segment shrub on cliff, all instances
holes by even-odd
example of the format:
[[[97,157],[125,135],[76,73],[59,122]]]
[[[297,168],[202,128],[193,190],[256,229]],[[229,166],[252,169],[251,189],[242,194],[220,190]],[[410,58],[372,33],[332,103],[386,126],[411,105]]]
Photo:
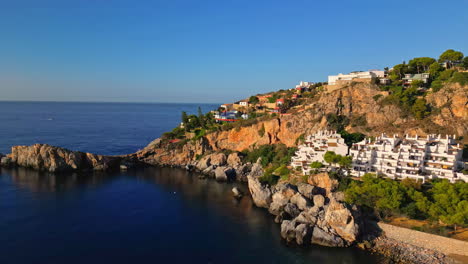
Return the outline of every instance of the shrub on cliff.
[[[388,178],[380,178],[373,174],[367,173],[360,179],[363,181],[353,181],[350,183],[346,183],[345,190],[346,198],[349,203],[360,205],[373,211],[382,217],[403,214],[411,218],[422,219],[429,219],[441,222],[447,225],[460,226],[468,226],[468,183],[462,182],[451,183],[447,180],[435,180],[429,185],[422,186],[421,182],[411,179],[405,179],[399,182]]]
[[[463,86],[464,85],[468,85],[468,72],[455,72],[449,81],[449,82],[454,83],[458,83]]]

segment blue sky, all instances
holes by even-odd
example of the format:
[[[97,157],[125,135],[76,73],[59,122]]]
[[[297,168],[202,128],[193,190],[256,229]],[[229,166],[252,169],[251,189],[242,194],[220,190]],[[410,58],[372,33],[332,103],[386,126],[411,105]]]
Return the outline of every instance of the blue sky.
[[[207,102],[220,103],[232,101],[254,94],[293,87],[299,81],[325,81],[327,75],[356,70],[364,70],[391,66],[413,57],[424,56],[436,57],[449,47],[468,53],[468,0],[442,1],[303,1],[209,0],[188,1],[174,0],[155,1],[61,0],[20,0],[10,1],[0,0],[0,100],[159,102]]]

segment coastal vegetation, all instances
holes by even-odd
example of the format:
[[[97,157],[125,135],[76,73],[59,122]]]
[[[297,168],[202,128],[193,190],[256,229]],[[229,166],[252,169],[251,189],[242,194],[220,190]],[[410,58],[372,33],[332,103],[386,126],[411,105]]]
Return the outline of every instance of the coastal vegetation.
[[[392,81],[391,84],[379,84],[381,91],[388,91],[389,95],[379,101],[382,106],[389,105],[395,105],[401,108],[406,116],[412,116],[419,120],[423,119],[428,116],[435,110],[427,103],[426,96],[430,93],[438,92],[444,85],[453,84],[468,85],[468,72],[458,71],[463,68],[468,69],[468,57],[464,57],[462,52],[449,49],[442,53],[437,60],[429,57],[420,57],[411,59],[408,63],[404,62],[396,65],[390,70],[388,78]],[[405,82],[405,74],[413,74],[429,73],[429,77],[426,81],[415,79],[411,83]],[[373,99],[378,101],[381,95]],[[441,66],[441,63],[445,63],[445,67]]]
[[[457,228],[459,226],[464,227],[468,226],[468,183],[462,182],[451,183],[447,180],[433,180],[427,184],[408,178],[398,181],[368,173],[363,176],[360,180],[353,180],[346,185],[345,192],[347,202],[363,206],[366,210],[371,211],[381,218],[385,218],[402,215],[410,218],[434,221]]]
[[[287,168],[290,162],[291,158],[294,154],[297,148],[291,147],[287,147],[283,144],[276,144],[274,145],[263,145],[253,149],[254,150],[246,150],[242,151],[243,161],[246,162],[256,163],[258,159],[266,172],[264,174],[260,179],[261,182],[271,185],[275,185],[281,177],[289,176],[291,170]]]

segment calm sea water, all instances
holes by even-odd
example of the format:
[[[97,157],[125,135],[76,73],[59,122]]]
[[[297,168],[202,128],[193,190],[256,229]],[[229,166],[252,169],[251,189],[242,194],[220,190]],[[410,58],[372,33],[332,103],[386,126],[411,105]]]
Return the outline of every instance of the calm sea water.
[[[244,185],[237,183],[218,183],[212,180],[203,180],[183,170],[164,168],[146,168],[121,173],[67,174],[55,175],[23,169],[0,169],[0,263],[350,263],[379,263],[382,258],[354,249],[335,249],[317,246],[299,247],[285,245],[279,235],[279,227],[265,210],[254,207],[250,198],[245,197],[238,201],[232,197],[230,190],[234,185],[245,189]],[[11,145],[41,142],[86,151],[108,154],[131,153],[144,146],[154,138],[178,124],[181,110],[196,112],[197,105],[165,104],[105,104],[59,103],[0,103],[0,150],[6,153]],[[203,109],[207,111],[212,106],[204,105]]]

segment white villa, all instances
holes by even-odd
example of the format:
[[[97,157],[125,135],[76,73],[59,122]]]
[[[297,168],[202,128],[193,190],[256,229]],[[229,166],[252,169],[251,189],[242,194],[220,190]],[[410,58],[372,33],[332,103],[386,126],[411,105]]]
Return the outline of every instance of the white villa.
[[[298,147],[298,151],[296,151],[295,155],[292,159],[292,166],[296,168],[301,168],[304,174],[309,174],[310,170],[311,170],[310,165],[312,162],[317,161],[326,164],[324,160],[324,154],[328,151],[332,151],[338,154],[343,155],[347,155],[348,148],[340,134],[335,131],[320,131],[315,134],[310,135],[306,138],[304,143]]]
[[[313,82],[308,82],[302,81],[297,85],[294,87],[297,89],[304,88],[308,88],[315,83]]]
[[[367,71],[360,71],[352,72],[348,74],[344,74],[340,73],[337,75],[332,75],[328,76],[328,85],[335,85],[337,81],[351,81],[354,79],[365,79],[380,78],[384,78],[385,76],[385,71],[377,70],[371,70]]]
[[[452,182],[460,179],[468,182],[468,175],[464,175],[459,171],[464,165],[462,161],[462,148],[455,141],[455,136],[447,136],[444,138],[439,135],[429,135],[426,137],[411,137],[407,135],[403,138],[397,136],[387,137],[384,133],[373,141],[366,139],[353,145],[349,151],[353,161],[352,166],[351,175],[359,177],[368,172],[375,173],[381,173],[394,179],[410,178],[423,180],[423,183],[426,179],[441,178],[449,179]]]

